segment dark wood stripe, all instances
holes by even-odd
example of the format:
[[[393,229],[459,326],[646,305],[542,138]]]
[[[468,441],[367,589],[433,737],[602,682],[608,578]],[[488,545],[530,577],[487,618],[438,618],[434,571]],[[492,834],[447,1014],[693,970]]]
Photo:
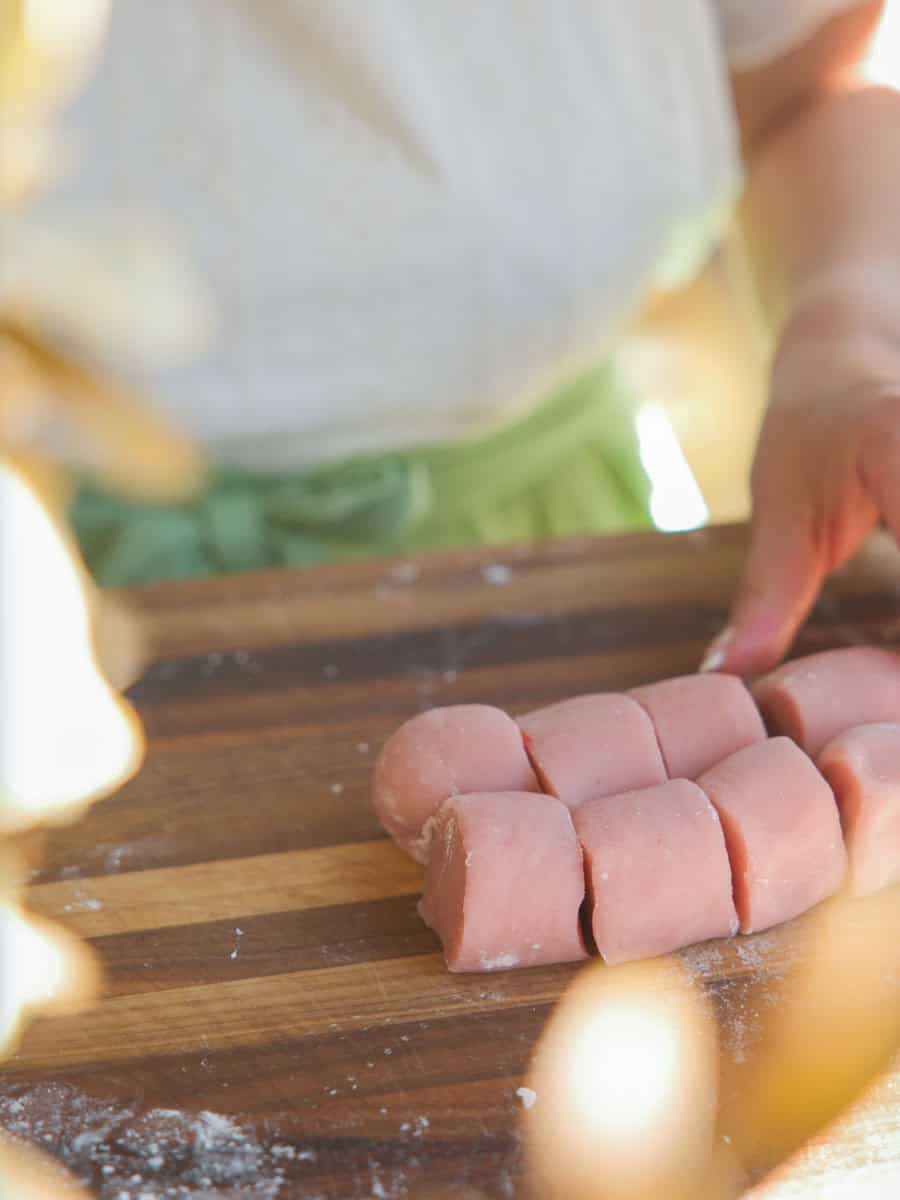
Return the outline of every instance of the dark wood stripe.
[[[116,1097],[122,1106],[167,1107],[175,1096],[190,1097],[191,1109],[230,1112],[229,1099],[221,1081],[240,1080],[245,1109],[268,1119],[286,1119],[293,1128],[306,1128],[317,1133],[329,1131],[340,1112],[390,1104],[390,1097],[412,1092],[410,1108],[429,1117],[437,1135],[457,1136],[461,1129],[449,1097],[441,1101],[442,1089],[451,1085],[520,1077],[553,1005],[540,1004],[485,1011],[476,1000],[464,1015],[379,1027],[358,1028],[349,1032],[303,1038],[274,1034],[270,1043],[227,1050],[189,1051],[175,1055],[145,1057],[136,1045],[134,1059],[106,1063],[99,1045],[96,1063],[46,1072],[17,1070],[15,1057],[0,1068],[0,1105],[45,1080],[99,1097]],[[427,1090],[435,1096],[433,1112],[417,1107],[416,1093]],[[484,977],[484,993],[503,993],[503,979]],[[560,970],[560,992],[571,979],[572,971]],[[303,973],[296,978],[298,1000],[303,1000]]]
[[[534,665],[548,659],[565,659],[639,648],[644,650],[678,641],[703,642],[719,630],[726,613],[720,608],[701,605],[669,605],[562,612],[546,615],[512,611],[498,617],[468,623],[306,645],[284,644],[257,651],[239,662],[233,653],[196,656],[156,663],[129,694],[137,706],[149,716],[155,704],[170,704],[173,695],[172,682],[177,678],[179,703],[238,695],[245,702],[257,694],[289,689],[300,699],[308,688],[325,694],[329,682],[339,686],[411,678],[418,674],[456,672],[472,667],[498,666],[528,660]]]
[[[294,1041],[276,1038],[269,1046],[221,1053],[186,1054],[105,1065],[101,1061],[84,1070],[54,1072],[51,1076],[0,1077],[0,1113],[10,1101],[22,1101],[32,1125],[39,1121],[43,1146],[100,1189],[100,1200],[116,1199],[135,1173],[150,1185],[198,1185],[189,1124],[203,1111],[220,1114],[253,1131],[264,1164],[273,1163],[272,1146],[292,1146],[296,1152],[283,1176],[288,1183],[277,1196],[374,1197],[373,1180],[378,1180],[387,1196],[428,1196],[425,1185],[451,1184],[454,1197],[465,1196],[464,1184],[478,1182],[477,1196],[511,1196],[520,1172],[519,1103],[514,1092],[523,1080],[532,1048],[551,1006],[542,1005],[487,1014],[476,1008],[464,1017]],[[148,1142],[159,1139],[160,1122],[150,1115],[157,1109],[180,1110],[181,1139],[161,1141],[163,1171],[148,1170]],[[89,1117],[101,1102],[121,1117],[104,1130],[99,1152]],[[244,1183],[261,1182],[258,1170]],[[109,1178],[118,1184],[117,1190],[105,1190]],[[99,1164],[112,1168],[105,1176]]]
[[[0,1085],[0,1112],[6,1101],[21,1101],[31,1126],[40,1125],[33,1139],[94,1189],[99,1200],[121,1200],[122,1194],[267,1196],[264,1184],[281,1178],[276,1200],[309,1200],[313,1197],[445,1197],[512,1197],[521,1172],[520,1105],[514,1095],[520,1076],[459,1079],[448,1073],[447,1083],[398,1089],[389,1069],[379,1065],[380,1086],[361,1062],[348,1059],[334,1063],[333,1079],[341,1088],[322,1086],[318,1073],[308,1095],[295,1102],[293,1092],[298,1075],[307,1078],[307,1055],[299,1062],[288,1047],[290,1070],[273,1072],[267,1059],[228,1063],[211,1056],[157,1065],[153,1074],[139,1067],[128,1079],[97,1074],[88,1079],[57,1076],[45,1087]],[[253,1119],[230,1096],[227,1079],[248,1080],[253,1104]],[[218,1152],[196,1154],[196,1132],[203,1112],[216,1115],[205,1123],[208,1137],[218,1134]],[[361,1080],[358,1093],[351,1092],[350,1076]],[[89,1114],[105,1110],[109,1115],[97,1122]],[[172,1095],[191,1097],[173,1108]],[[141,1179],[141,1192],[133,1191],[136,1175]],[[473,1193],[465,1189],[469,1181],[479,1186]]]
[[[439,952],[439,942],[417,914],[417,897],[407,896],[371,902],[280,913],[107,936],[91,940],[104,965],[108,995],[133,994],[190,985],[196,982],[198,963],[202,961],[204,983],[214,983]]]
[[[380,711],[387,716],[401,713],[407,692],[443,692],[464,674],[528,662],[532,670],[575,660],[686,647],[693,667],[705,643],[720,629],[727,615],[724,607],[692,604],[622,607],[540,615],[514,611],[490,620],[310,645],[282,645],[255,652],[222,652],[155,663],[129,693],[152,736],[179,736],[206,729],[226,730],[287,724],[351,720]],[[831,598],[824,597],[792,652],[794,656],[841,643],[841,628],[852,630],[854,640],[895,645],[899,639],[894,595],[844,598],[840,605],[840,624],[835,625]]]
[[[270,738],[208,747],[161,748],[151,745],[146,765],[138,777],[119,794],[92,809],[78,825],[47,834],[42,868],[36,883],[100,875],[373,840],[383,836],[369,798],[374,742],[364,754],[349,746],[344,762],[322,755],[322,733],[300,737]]]

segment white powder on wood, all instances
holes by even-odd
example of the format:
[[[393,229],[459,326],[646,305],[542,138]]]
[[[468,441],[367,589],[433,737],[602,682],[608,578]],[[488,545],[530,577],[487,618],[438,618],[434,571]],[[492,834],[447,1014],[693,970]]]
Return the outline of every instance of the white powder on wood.
[[[11,1136],[35,1143],[58,1158],[78,1180],[95,1191],[99,1200],[145,1197],[160,1200],[273,1200],[297,1194],[314,1195],[297,1183],[318,1159],[314,1149],[280,1140],[264,1142],[251,1127],[230,1117],[205,1110],[197,1114],[175,1109],[152,1109],[137,1117],[135,1108],[91,1097],[68,1085],[42,1084],[32,1087],[4,1083],[0,1087],[0,1127]]]

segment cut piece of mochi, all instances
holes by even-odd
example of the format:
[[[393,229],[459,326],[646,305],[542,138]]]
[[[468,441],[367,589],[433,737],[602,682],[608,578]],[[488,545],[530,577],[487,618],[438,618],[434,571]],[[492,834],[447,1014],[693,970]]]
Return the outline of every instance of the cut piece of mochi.
[[[743,933],[756,932],[792,919],[839,890],[846,872],[846,856],[834,794],[806,754],[789,738],[778,737],[747,746],[702,775],[698,782],[718,812],[722,823],[732,871],[735,904]]]
[[[642,705],[653,723],[669,778],[695,780],[701,773],[745,746],[764,739],[766,732],[761,716],[748,689],[740,679],[732,675],[708,673],[676,677],[632,690],[629,694]]]
[[[830,740],[850,728],[871,723],[900,722],[900,657],[888,650],[870,646],[853,646],[823,652],[790,661],[756,682],[752,691],[770,733],[789,737],[815,758]]]
[[[424,921],[440,936],[448,969],[455,972],[491,971],[581,960],[587,956],[580,926],[580,911],[585,891],[582,855],[568,808],[552,796],[507,792],[457,796],[445,801],[438,814],[420,909]]]
[[[591,800],[577,808],[572,818],[584,853],[592,932],[599,954],[611,964],[672,953],[694,943],[735,934],[739,925],[733,902],[731,872],[719,816],[698,785],[681,779],[649,788]]]
[[[522,742],[521,731],[509,715],[495,707],[473,704],[430,709],[405,722],[387,741],[375,766],[373,801],[380,823],[405,851],[422,864],[428,860],[434,817],[443,802],[454,795],[479,792],[535,791],[539,789]]]
[[[856,895],[867,895],[900,881],[900,724],[882,723],[863,726],[848,730],[827,744],[818,759],[819,769],[834,791],[838,804],[849,863],[849,890]]]
[[[539,782],[545,792],[556,796],[573,810],[590,798],[663,783],[667,777],[653,725],[644,709],[630,696],[609,693],[579,696],[527,714],[519,719],[527,750]]]

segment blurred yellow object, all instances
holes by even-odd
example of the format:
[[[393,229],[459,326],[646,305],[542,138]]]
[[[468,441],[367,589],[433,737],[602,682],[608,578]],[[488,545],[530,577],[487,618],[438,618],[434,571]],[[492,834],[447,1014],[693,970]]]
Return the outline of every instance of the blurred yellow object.
[[[0,1131],[0,1200],[89,1200],[89,1196],[55,1160],[48,1158],[32,1148],[10,1138]]]
[[[147,637],[138,615],[122,600],[93,587],[89,596],[94,646],[98,665],[113,688],[119,691],[125,691],[139,680],[147,663],[150,651]]]
[[[900,888],[862,900],[834,899],[795,924],[792,935],[797,955],[786,971],[751,973],[740,1010],[753,1013],[759,1028],[750,1055],[733,1056],[719,1046],[717,1016],[700,987],[677,959],[663,959],[611,968],[599,962],[585,968],[561,1001],[540,1038],[524,1092],[524,1140],[531,1193],[539,1200],[733,1200],[752,1182],[764,1179],[748,1196],[825,1196],[816,1186],[815,1140],[824,1146],[831,1130],[838,1139],[875,1083],[900,1062],[900,940]],[[900,1174],[893,1147],[879,1178],[895,1181],[889,1191],[859,1191],[860,1197],[899,1195]],[[840,1196],[857,1196],[850,1178]],[[840,1159],[845,1169],[852,1155],[845,1145]],[[888,1079],[881,1098],[888,1097],[895,1082]]]
[[[69,155],[65,142],[48,126],[54,110],[71,95],[92,69],[107,27],[110,8],[109,0],[2,0],[0,7],[0,136],[4,152],[0,158],[0,206],[16,207],[56,179],[68,165]]]
[[[585,969],[563,999],[540,1038],[528,1080],[531,1102],[525,1113],[525,1147],[533,1193],[544,1200],[697,1200],[729,1196],[725,1182],[730,1175],[716,1148],[716,1121],[718,1094],[717,1025],[706,998],[685,970],[672,961],[654,961],[610,969],[600,962]]]
[[[99,992],[100,972],[92,952],[79,940],[54,924],[29,915],[14,901],[0,902],[0,1054],[9,1053],[15,1046],[27,1018],[39,1013],[46,1016],[77,1014],[94,1002]]]
[[[0,459],[0,510],[4,514],[0,538],[0,608],[4,614],[0,634],[0,686],[3,690],[0,766],[0,833],[75,819],[94,801],[112,793],[136,772],[143,755],[143,740],[137,717],[110,685],[96,660],[90,599],[91,587],[67,532],[54,521],[20,472]]]
[[[74,818],[129,779],[143,759],[143,736],[136,716],[117,693],[139,677],[146,653],[139,622],[120,602],[99,592],[84,570],[65,521],[76,476],[87,475],[108,488],[153,501],[182,499],[201,484],[203,461],[187,440],[152,413],[111,371],[109,366],[170,362],[196,350],[210,326],[205,296],[168,240],[146,229],[54,230],[24,220],[17,210],[66,170],[72,155],[52,126],[55,112],[83,82],[96,61],[109,21],[110,0],[0,0],[0,213],[4,222],[0,261],[0,682],[4,699],[0,713],[0,1057],[10,1050],[31,1015],[77,1012],[96,997],[100,980],[93,954],[63,930],[28,915],[17,898],[22,889],[22,868],[9,849],[12,834]],[[0,1200],[74,1200],[86,1196],[58,1166],[0,1136]]]
[[[0,394],[0,448],[43,462],[54,462],[92,477],[110,489],[126,495],[161,501],[182,499],[197,488],[202,477],[203,459],[190,442],[149,410],[125,387],[88,370],[73,356],[39,340],[25,326],[0,318],[0,352],[5,351],[13,381],[9,392]]]
[[[94,65],[107,31],[111,5],[109,0],[4,0],[0,13],[0,108],[11,113],[46,114],[70,97]]]
[[[38,1013],[50,1016],[79,1013],[94,1001],[99,991],[101,975],[95,955],[76,938],[52,923],[28,913],[18,898],[26,872],[25,860],[4,841],[0,846],[0,1000],[0,1057],[14,1049],[28,1017]]]
[[[846,1111],[891,1063],[900,1048],[900,941],[897,936],[900,902],[896,888],[863,900],[834,900],[811,914],[804,924],[806,954],[787,974],[773,995],[770,981],[766,1002],[747,1001],[761,1015],[760,1047],[749,1064],[725,1064],[721,1126],[739,1156],[756,1174],[775,1166]]]
[[[44,227],[13,211],[68,166],[68,153],[50,126],[57,110],[83,82],[96,62],[109,21],[110,0],[2,0],[0,12],[0,210],[5,210],[0,262],[0,450],[95,476],[101,485],[152,501],[179,500],[199,485],[203,463],[187,439],[158,417],[109,367],[172,363],[196,351],[209,335],[210,319],[207,296],[167,236],[144,226],[119,227],[114,221],[74,229]]]
[[[53,111],[73,94],[93,67],[107,29],[110,9],[110,0],[4,0],[0,6],[0,137],[4,149],[0,161],[0,205],[12,206],[23,202],[57,175],[66,152],[47,126]]]
[[[204,347],[212,327],[210,299],[179,251],[174,237],[154,223],[104,214],[103,218],[50,225],[22,215],[9,219],[0,272],[0,309],[45,338],[64,336],[68,344],[81,347],[96,360],[155,367],[177,364]]]

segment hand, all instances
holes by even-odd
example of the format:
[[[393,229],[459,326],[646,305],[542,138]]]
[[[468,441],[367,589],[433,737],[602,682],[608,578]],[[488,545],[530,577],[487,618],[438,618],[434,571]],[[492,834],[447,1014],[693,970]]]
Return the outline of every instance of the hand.
[[[785,329],[772,371],[770,404],[759,439],[752,475],[753,508],[750,547],[728,627],[711,645],[701,668],[750,675],[769,669],[784,655],[809,612],[827,575],[849,560],[881,517],[895,537],[900,538],[900,285],[896,298],[845,288],[799,307]]]

